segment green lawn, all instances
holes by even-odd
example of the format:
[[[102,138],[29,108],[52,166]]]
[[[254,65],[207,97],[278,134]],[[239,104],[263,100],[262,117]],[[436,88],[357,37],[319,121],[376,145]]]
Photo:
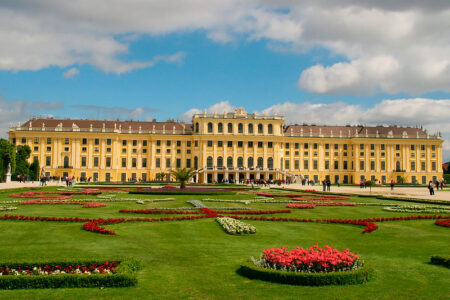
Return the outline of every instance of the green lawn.
[[[132,298],[139,299],[160,298],[233,299],[237,298],[252,299],[417,299],[448,299],[450,295],[450,270],[444,267],[428,264],[430,256],[438,254],[450,255],[450,229],[434,225],[434,220],[404,221],[377,223],[379,229],[369,234],[362,234],[363,227],[359,226],[316,223],[304,223],[245,221],[257,227],[256,235],[238,236],[228,236],[212,218],[191,221],[151,223],[123,223],[106,227],[117,232],[117,236],[106,236],[81,230],[82,223],[27,222],[21,221],[0,221],[0,260],[27,259],[46,259],[53,260],[71,258],[125,256],[134,256],[143,259],[143,268],[138,274],[138,286],[130,288],[104,288],[24,290],[0,291],[0,299],[117,299]],[[317,243],[333,245],[339,249],[349,248],[371,263],[376,271],[376,278],[370,282],[362,285],[315,287],[292,286],[247,279],[236,274],[240,262],[250,256],[259,256],[260,251],[269,247],[296,246],[308,247]],[[158,217],[154,215],[121,214],[117,211],[122,208],[137,209],[156,207],[188,207],[187,200],[208,198],[212,196],[148,196],[120,194],[119,197],[146,199],[176,197],[176,201],[144,204],[116,202],[107,204],[107,208],[83,208],[79,205],[18,205],[18,210],[6,213],[31,216],[126,217]],[[320,218],[354,218],[406,216],[411,213],[394,213],[383,211],[381,207],[318,207],[308,210],[295,210],[290,214],[275,215],[282,217]],[[285,203],[268,204],[250,204],[253,209],[285,209]],[[250,194],[215,196],[219,199],[250,199]],[[204,202],[208,206],[228,206],[243,207],[245,204]],[[357,197],[350,201],[379,203],[384,200]],[[0,202],[10,200],[8,192],[0,192]],[[388,203],[409,204],[404,202],[384,201]],[[91,196],[79,196],[75,198],[94,198]]]

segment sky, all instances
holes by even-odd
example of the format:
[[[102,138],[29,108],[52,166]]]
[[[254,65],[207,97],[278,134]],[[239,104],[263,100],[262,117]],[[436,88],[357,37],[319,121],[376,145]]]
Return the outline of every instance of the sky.
[[[174,0],[170,1],[132,0],[70,0],[1,0],[0,5],[0,137],[6,137],[10,122],[22,122],[36,115],[64,118],[81,118],[165,121],[171,119],[189,122],[193,114],[204,111],[222,113],[242,106],[249,112],[284,115],[287,124],[298,123],[333,125],[380,125],[423,126],[431,134],[440,133],[443,138],[444,161],[450,161],[450,0],[344,0],[340,1],[326,0],[246,0]]]

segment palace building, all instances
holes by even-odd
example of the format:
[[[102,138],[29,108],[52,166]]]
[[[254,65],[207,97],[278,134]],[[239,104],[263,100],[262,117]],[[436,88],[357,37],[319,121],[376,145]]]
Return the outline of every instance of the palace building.
[[[329,177],[332,182],[349,183],[359,183],[362,179],[374,180],[378,183],[403,180],[409,183],[424,183],[442,176],[442,140],[439,134],[431,135],[421,128],[389,126],[348,126],[286,125],[283,116],[250,114],[241,109],[236,109],[233,113],[215,114],[204,113],[193,115],[192,124],[171,121],[163,122],[112,121],[36,118],[10,128],[9,135],[10,142],[19,145],[29,145],[32,151],[30,161],[37,157],[47,176],[73,176],[77,178],[91,178],[95,181],[155,180],[171,169],[188,167],[198,171],[194,181],[204,183],[208,182],[239,181],[250,179],[283,179],[297,182],[303,178],[317,182]]]

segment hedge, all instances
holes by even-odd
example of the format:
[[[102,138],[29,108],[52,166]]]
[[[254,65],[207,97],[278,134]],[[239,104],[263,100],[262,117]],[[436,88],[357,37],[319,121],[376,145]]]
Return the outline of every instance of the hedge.
[[[19,267],[31,267],[48,264],[49,265],[55,265],[66,266],[80,264],[84,265],[95,264],[103,264],[106,260],[120,262],[113,274],[93,274],[89,275],[81,274],[38,275],[34,276],[29,276],[21,275],[17,276],[11,275],[0,276],[0,289],[14,289],[49,288],[74,288],[97,287],[124,287],[133,286],[137,284],[136,272],[140,269],[140,260],[132,258],[126,259],[102,259],[75,260],[59,261],[30,261],[0,262],[0,265],[15,269]]]
[[[432,256],[430,259],[430,263],[432,264],[446,266],[444,267],[450,268],[450,256],[441,256],[435,255],[437,256]]]
[[[194,191],[185,191],[187,192],[179,191],[130,191],[129,194],[153,195],[234,195],[237,193],[233,191],[208,192]]]
[[[289,272],[267,269],[257,266],[249,259],[242,263],[237,273],[251,279],[257,279],[285,284],[314,286],[331,285],[336,285],[359,284],[366,282],[373,278],[374,272],[372,267],[366,263],[358,269],[353,271],[334,272],[324,273],[311,273]]]

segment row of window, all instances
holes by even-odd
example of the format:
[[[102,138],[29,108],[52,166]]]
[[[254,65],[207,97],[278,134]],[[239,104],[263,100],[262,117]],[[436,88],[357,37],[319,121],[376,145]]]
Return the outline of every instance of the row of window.
[[[214,124],[210,121],[207,125],[207,132],[209,133],[213,133],[214,131]],[[262,134],[264,133],[264,129],[263,124],[258,124],[257,126],[256,124],[257,132],[258,134]],[[217,126],[217,132],[219,133],[223,133],[224,131],[224,124],[222,123],[218,123]],[[254,125],[252,124],[248,124],[247,129],[247,133],[249,134],[253,134],[254,132]],[[237,127],[238,129],[238,133],[244,134],[244,125],[240,122]],[[227,133],[233,133],[233,123],[228,123],[227,126]],[[268,134],[273,134],[273,126],[272,124],[268,124],[267,129]],[[195,123],[195,132],[198,133],[199,131],[199,123]]]

